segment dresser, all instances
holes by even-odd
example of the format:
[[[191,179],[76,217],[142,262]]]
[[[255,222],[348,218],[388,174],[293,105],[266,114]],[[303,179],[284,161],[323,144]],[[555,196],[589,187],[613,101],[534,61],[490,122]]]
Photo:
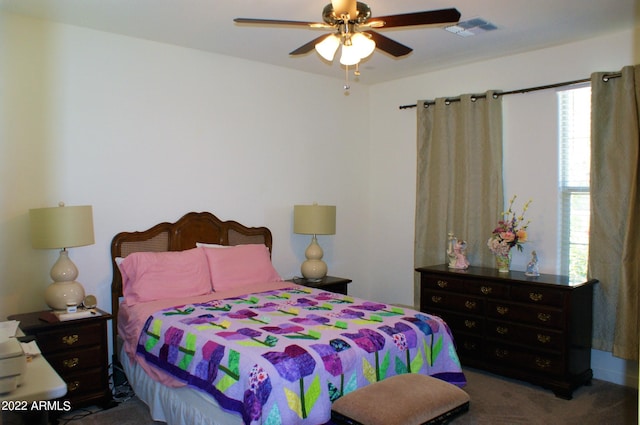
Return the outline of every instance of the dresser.
[[[65,382],[67,387],[67,392],[63,399],[70,401],[72,410],[84,406],[96,404],[106,406],[111,399],[111,394],[108,377],[108,358],[107,323],[111,318],[111,314],[97,309],[97,314],[91,317],[66,321],[47,322],[52,315],[47,312],[38,312],[12,315],[8,319],[20,321],[20,328],[25,334],[34,336],[42,354]]]
[[[498,273],[496,269],[476,267],[470,267],[466,270],[450,269],[445,265],[416,268],[421,278],[420,310],[424,312],[442,317],[452,330],[460,360],[463,365],[482,369],[505,376],[522,380],[551,389],[559,397],[571,400],[574,389],[592,380],[591,364],[592,310],[593,287],[598,281],[569,282],[569,277],[545,274],[535,277],[526,276],[523,272]]]

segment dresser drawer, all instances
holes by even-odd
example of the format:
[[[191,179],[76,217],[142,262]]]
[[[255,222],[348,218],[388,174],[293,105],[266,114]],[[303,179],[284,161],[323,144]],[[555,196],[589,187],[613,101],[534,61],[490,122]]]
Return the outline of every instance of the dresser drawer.
[[[43,353],[45,354],[63,350],[90,345],[100,345],[103,337],[103,323],[92,323],[81,326],[70,326],[50,331],[36,333],[37,342]]]
[[[465,283],[463,280],[450,277],[423,276],[421,280],[423,288],[442,290],[457,292],[464,292]]]
[[[103,361],[102,354],[102,349],[99,345],[78,350],[69,350],[55,353],[47,356],[47,359],[54,368],[63,378],[78,370],[102,366]]]
[[[511,290],[511,300],[551,306],[563,307],[565,294],[561,291],[535,287],[520,287],[514,286]]]
[[[433,313],[443,318],[452,331],[455,338],[458,333],[462,333],[482,335],[484,332],[484,318],[481,316],[466,315],[443,311],[444,312],[438,312]]]
[[[487,281],[469,281],[465,283],[465,292],[471,295],[475,295],[494,298],[503,299],[509,299],[510,289],[509,285],[504,285],[499,283]]]
[[[486,333],[488,338],[516,343],[516,344],[527,345],[537,349],[562,350],[564,342],[563,332],[545,328],[525,326],[508,322],[489,320],[486,327]]]
[[[430,306],[436,308],[445,308],[455,310],[459,312],[478,314],[483,314],[485,301],[481,298],[473,297],[462,294],[455,294],[439,291],[425,291],[422,295],[422,300],[421,305],[426,306]]]
[[[535,306],[526,308],[519,304],[506,303],[500,302],[489,301],[487,307],[488,317],[537,325],[560,329],[563,327],[565,316],[562,310],[547,308],[540,306]]]
[[[558,375],[563,374],[564,366],[561,356],[546,353],[542,353],[518,348],[512,346],[504,345],[487,344],[487,352],[486,354],[490,361],[494,361],[513,365],[542,373]]]

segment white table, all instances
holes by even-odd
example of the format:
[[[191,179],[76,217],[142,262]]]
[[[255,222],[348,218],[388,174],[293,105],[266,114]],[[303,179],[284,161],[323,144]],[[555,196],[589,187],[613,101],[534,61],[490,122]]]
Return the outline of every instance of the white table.
[[[0,422],[17,423],[13,418],[22,416],[22,423],[29,424],[48,424],[48,414],[50,410],[67,410],[62,401],[45,404],[46,400],[53,400],[65,395],[67,391],[67,385],[42,355],[34,356],[27,364],[22,384],[15,390],[6,394],[0,394],[0,402],[2,418]]]

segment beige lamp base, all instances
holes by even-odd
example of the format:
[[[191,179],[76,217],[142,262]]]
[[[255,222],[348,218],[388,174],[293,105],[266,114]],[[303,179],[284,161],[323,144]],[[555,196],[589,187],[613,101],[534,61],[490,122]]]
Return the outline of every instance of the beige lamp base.
[[[316,234],[314,235],[310,244],[305,251],[306,261],[303,262],[301,266],[301,272],[304,278],[308,280],[317,281],[321,280],[327,274],[328,268],[326,264],[322,259],[323,255],[323,250],[317,242]]]
[[[55,310],[66,310],[68,305],[74,305],[76,306],[81,305],[84,299],[85,295],[84,289],[80,283],[76,281],[65,281],[61,282],[53,282],[45,289],[45,301],[49,307]]]

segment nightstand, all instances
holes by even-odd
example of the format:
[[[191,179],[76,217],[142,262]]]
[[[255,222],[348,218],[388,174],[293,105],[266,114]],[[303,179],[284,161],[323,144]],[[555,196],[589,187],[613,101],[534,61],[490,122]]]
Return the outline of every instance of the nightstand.
[[[72,409],[93,404],[106,406],[111,399],[111,394],[108,377],[108,358],[107,323],[112,317],[109,313],[96,309],[97,315],[86,318],[65,321],[47,322],[41,318],[45,312],[36,312],[9,316],[9,320],[16,320],[20,322],[19,328],[27,335],[33,335],[43,355],[66,383],[68,393],[61,399],[70,401]]]
[[[320,281],[310,281],[304,278],[295,278],[288,280],[290,281],[304,286],[316,288],[336,293],[347,295],[348,293],[348,289],[347,285],[353,281],[349,279],[331,276],[326,276]]]

